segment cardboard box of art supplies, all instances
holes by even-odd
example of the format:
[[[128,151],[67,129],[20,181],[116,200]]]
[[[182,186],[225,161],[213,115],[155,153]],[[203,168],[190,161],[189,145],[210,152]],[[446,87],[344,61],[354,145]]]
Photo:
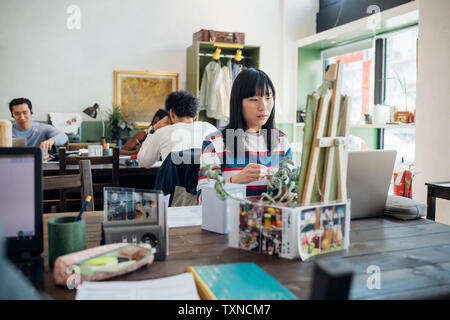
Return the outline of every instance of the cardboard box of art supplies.
[[[95,281],[108,279],[132,272],[145,266],[153,263],[155,249],[148,244],[141,244],[115,243],[85,250],[58,257],[55,262],[53,270],[54,279],[57,285],[66,286],[69,288],[75,288],[84,281]]]
[[[319,204],[308,206],[292,207],[256,201],[249,203],[240,202],[238,211],[230,216],[229,246],[263,254],[278,256],[290,259],[300,258],[305,260],[312,256],[348,248],[349,242],[350,220],[350,202],[333,202],[326,204]]]

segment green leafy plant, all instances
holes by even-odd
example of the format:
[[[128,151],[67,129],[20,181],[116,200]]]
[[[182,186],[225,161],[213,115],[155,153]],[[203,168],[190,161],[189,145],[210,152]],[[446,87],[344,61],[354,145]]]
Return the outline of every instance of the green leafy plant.
[[[262,194],[261,199],[268,199],[272,203],[278,202],[279,203],[286,203],[288,204],[296,200],[297,192],[296,188],[297,184],[300,174],[300,167],[296,167],[292,160],[288,157],[284,157],[280,162],[281,166],[279,170],[270,174],[268,178],[267,192]]]
[[[300,167],[296,167],[289,157],[283,157],[280,163],[280,169],[268,175],[267,180],[268,180],[267,191],[261,195],[261,200],[267,199],[272,203],[281,203],[290,205],[294,205],[297,197],[296,183],[300,174]],[[201,168],[205,170],[205,174],[208,179],[213,179],[215,182],[214,186],[218,197],[223,200],[230,198],[248,203],[251,203],[248,200],[237,198],[228,193],[225,188],[226,180],[222,175],[220,168],[218,166],[208,165]]]
[[[119,105],[113,107],[113,109],[107,113],[107,120],[106,122],[111,131],[111,139],[116,140],[121,137],[121,133],[125,131],[128,137],[130,131],[134,129],[134,124],[123,116],[121,109]]]
[[[212,178],[215,182],[214,186],[216,191],[216,193],[219,199],[224,200],[228,199],[229,198],[250,203],[250,201],[243,199],[237,198],[232,195],[226,191],[225,187],[224,187],[226,183],[226,179],[222,177],[222,172],[218,166],[212,165],[208,165],[201,168],[205,170],[205,174],[208,180]]]

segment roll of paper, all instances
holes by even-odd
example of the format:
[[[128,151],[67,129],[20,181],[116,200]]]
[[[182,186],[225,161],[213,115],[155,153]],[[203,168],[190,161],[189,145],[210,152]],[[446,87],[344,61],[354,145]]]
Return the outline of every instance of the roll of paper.
[[[10,121],[8,120],[0,120],[0,147],[12,147],[12,125]]]

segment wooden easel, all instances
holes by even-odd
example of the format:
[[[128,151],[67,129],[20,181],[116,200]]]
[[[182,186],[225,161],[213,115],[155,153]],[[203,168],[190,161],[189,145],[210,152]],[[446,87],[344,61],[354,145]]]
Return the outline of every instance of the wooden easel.
[[[343,66],[343,62],[340,61],[336,64],[331,65],[324,77],[324,81],[332,81],[333,85],[333,93],[330,100],[329,93],[321,95],[315,123],[313,138],[304,188],[302,196],[302,205],[309,205],[311,202],[316,175],[318,170],[320,150],[322,148],[326,148],[323,177],[321,188],[321,201],[327,203],[330,199],[330,192],[333,175],[333,171],[336,149],[338,191],[337,200],[347,200],[347,195],[346,184],[349,125],[349,96],[341,97],[340,93],[341,89]],[[343,114],[341,118],[343,127],[342,132],[342,136],[339,136],[338,127],[340,115],[341,103],[343,103]],[[330,110],[329,122],[327,135],[324,137],[324,132],[328,110]]]

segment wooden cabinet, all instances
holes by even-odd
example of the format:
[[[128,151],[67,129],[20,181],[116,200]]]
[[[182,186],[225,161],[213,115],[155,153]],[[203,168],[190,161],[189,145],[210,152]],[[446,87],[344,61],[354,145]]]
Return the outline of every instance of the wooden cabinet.
[[[216,48],[221,48],[220,61],[222,65],[226,65],[230,59],[234,59],[237,50],[241,48],[243,58],[240,63],[247,67],[259,68],[260,62],[260,46],[245,45],[226,43],[217,43],[197,41],[187,48],[187,62],[186,85],[186,89],[197,97],[199,97],[199,92],[204,69],[209,62],[213,60],[212,55],[216,50]],[[215,120],[206,118],[205,112],[201,112],[198,120],[206,120],[214,124],[215,124]]]
[[[186,85],[186,89],[197,97],[199,96],[200,87],[203,71],[208,63],[213,60],[212,55],[218,46],[221,49],[220,60],[223,66],[230,60],[234,58],[237,50],[241,47],[243,59],[242,59],[241,63],[247,67],[259,68],[260,62],[260,47],[256,46],[222,43],[215,43],[198,41],[193,43],[190,47],[187,48],[187,64]]]

